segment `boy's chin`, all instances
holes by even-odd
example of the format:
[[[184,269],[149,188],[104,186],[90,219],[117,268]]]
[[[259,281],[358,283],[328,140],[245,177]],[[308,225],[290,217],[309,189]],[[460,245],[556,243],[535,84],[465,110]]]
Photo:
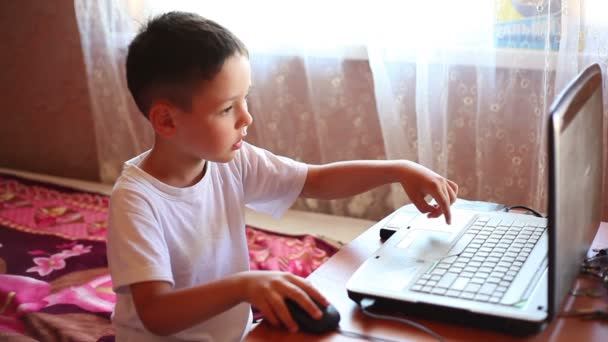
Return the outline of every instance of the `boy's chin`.
[[[237,151],[232,151],[229,153],[224,155],[218,156],[213,157],[215,158],[206,158],[207,160],[218,163],[226,163],[230,162],[235,158],[236,152]]]

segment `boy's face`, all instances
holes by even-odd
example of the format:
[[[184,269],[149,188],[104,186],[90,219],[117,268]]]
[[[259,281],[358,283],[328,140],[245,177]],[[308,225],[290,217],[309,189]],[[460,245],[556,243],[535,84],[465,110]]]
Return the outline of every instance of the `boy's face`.
[[[234,158],[236,152],[241,146],[242,140],[246,134],[247,127],[254,121],[248,111],[246,99],[251,85],[250,65],[247,57],[237,54],[227,59],[221,70],[211,81],[205,82],[194,92],[191,112],[179,111],[175,118],[177,133],[175,137],[178,141],[179,147],[186,154],[193,157],[218,162],[228,162]]]

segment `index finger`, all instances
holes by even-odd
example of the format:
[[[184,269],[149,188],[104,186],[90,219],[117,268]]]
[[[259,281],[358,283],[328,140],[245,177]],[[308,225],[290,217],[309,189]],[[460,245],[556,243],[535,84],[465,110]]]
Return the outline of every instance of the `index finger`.
[[[295,277],[293,281],[297,284],[296,285],[306,292],[311,299],[325,307],[330,304],[328,300],[313,286],[308,281],[303,278]]]
[[[449,226],[451,224],[451,220],[450,201],[449,196],[446,189],[442,187],[439,191],[439,196],[435,198],[435,199],[437,203],[441,209],[445,217],[446,222]]]

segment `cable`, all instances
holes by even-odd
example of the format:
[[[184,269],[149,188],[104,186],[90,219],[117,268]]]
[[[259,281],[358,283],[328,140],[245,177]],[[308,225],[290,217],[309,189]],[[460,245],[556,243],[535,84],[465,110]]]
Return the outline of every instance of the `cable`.
[[[525,206],[519,205],[514,205],[516,206],[505,207],[503,211],[508,212],[513,209],[522,209],[528,211],[537,217],[545,217],[535,210]]]
[[[439,342],[444,342],[445,340],[442,336],[430,329],[423,325],[407,319],[392,316],[373,313],[367,310],[375,304],[375,300],[370,298],[365,298],[360,301],[361,308],[364,314],[370,317],[377,319],[381,319],[394,321],[406,324],[422,331],[436,338]],[[389,341],[391,340],[379,339],[371,339],[371,341]],[[355,333],[353,334],[362,335],[356,337],[365,337],[369,339],[371,337],[361,334]]]
[[[399,342],[399,341],[388,339],[376,337],[360,333],[342,330],[343,329],[338,329],[338,332],[342,335],[348,337],[360,339],[369,341],[374,342]]]

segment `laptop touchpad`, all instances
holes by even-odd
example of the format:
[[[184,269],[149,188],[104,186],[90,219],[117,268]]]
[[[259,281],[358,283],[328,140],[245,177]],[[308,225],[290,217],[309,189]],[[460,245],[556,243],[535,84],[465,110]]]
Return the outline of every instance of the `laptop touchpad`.
[[[444,231],[426,230],[419,229],[409,232],[396,246],[403,249],[406,255],[422,260],[436,259],[443,256],[449,248],[453,237],[453,233]]]

